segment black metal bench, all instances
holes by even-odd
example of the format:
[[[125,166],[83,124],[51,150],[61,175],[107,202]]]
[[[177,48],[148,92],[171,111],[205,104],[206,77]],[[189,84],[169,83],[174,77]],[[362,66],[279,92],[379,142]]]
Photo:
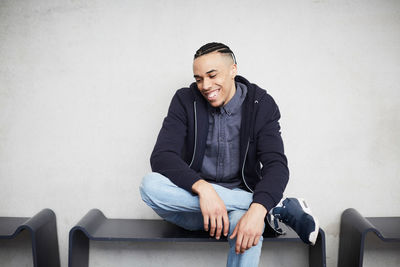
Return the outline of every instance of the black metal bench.
[[[383,242],[400,242],[400,217],[369,217],[365,218],[356,210],[351,208],[346,210],[342,213],[341,220],[340,231],[339,252],[338,267],[354,267],[363,265],[363,260],[365,239],[368,232],[374,232]]]
[[[32,245],[33,263],[34,267],[55,267],[60,266],[60,262],[55,213],[49,209],[45,209],[32,217],[0,217],[0,239],[13,239],[23,230],[29,231],[31,238]]]
[[[222,238],[218,240],[209,237],[208,233],[204,231],[187,231],[168,222],[161,220],[127,219],[107,219],[99,209],[92,209],[70,230],[69,237],[69,267],[87,267],[89,263],[89,240],[102,241],[132,241],[136,242],[147,241],[161,242],[165,241],[182,242],[227,242],[226,238]],[[326,267],[326,259],[325,236],[324,232],[321,228],[315,246],[309,246],[309,267]],[[264,233],[264,242],[302,242],[296,233],[288,227],[285,234],[277,237],[269,237],[268,233]]]

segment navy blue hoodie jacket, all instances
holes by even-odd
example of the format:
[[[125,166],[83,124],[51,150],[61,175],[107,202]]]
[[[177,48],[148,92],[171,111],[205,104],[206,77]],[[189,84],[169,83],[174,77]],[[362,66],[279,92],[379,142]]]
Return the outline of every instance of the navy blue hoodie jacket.
[[[269,211],[280,201],[289,178],[289,173],[279,126],[280,113],[278,107],[272,97],[264,90],[240,76],[236,76],[235,80],[247,86],[248,92],[242,106],[242,116],[240,132],[240,168],[242,179],[242,183],[248,191],[253,192],[253,203],[260,203]],[[166,176],[176,185],[192,193],[192,185],[201,178],[200,173],[205,150],[209,124],[207,102],[198,90],[196,83],[192,83],[189,88],[178,89],[171,102],[167,116],[164,120],[150,159],[152,170]]]

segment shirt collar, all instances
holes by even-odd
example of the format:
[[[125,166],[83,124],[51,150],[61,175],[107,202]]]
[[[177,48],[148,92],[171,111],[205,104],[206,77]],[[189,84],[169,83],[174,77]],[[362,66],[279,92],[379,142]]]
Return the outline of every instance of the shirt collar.
[[[221,112],[224,112],[230,116],[231,115],[237,112],[240,108],[246,96],[247,92],[247,87],[243,84],[239,82],[236,82],[236,91],[234,95],[230,101],[224,106],[221,108]]]

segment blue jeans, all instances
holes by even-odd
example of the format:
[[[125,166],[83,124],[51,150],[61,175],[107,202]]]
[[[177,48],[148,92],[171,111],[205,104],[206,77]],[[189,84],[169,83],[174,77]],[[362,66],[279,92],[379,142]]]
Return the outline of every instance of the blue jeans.
[[[162,218],[179,226],[188,230],[204,230],[203,219],[200,208],[198,196],[190,193],[183,189],[178,187],[167,178],[159,173],[149,173],[144,177],[140,186],[140,191],[143,201],[155,211]],[[258,266],[261,252],[263,238],[262,235],[257,245],[247,250],[242,254],[236,254],[235,249],[236,238],[232,240],[229,238],[238,222],[248,209],[252,201],[252,193],[239,189],[228,189],[218,185],[212,184],[220,198],[224,201],[229,217],[229,232],[228,239],[230,247],[227,262],[227,266],[231,267],[242,266],[249,267],[254,266]]]

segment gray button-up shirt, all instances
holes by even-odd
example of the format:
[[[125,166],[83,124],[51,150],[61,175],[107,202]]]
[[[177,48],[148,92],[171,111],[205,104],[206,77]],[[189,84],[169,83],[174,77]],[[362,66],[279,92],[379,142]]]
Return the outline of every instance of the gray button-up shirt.
[[[209,130],[207,138],[205,153],[201,171],[203,178],[207,180],[229,188],[234,188],[239,186],[241,182],[239,161],[240,145],[240,129],[242,113],[242,105],[247,93],[247,87],[243,84],[237,82],[235,95],[233,97],[226,105],[220,108],[214,108],[209,105],[209,110],[210,114],[209,119]]]

